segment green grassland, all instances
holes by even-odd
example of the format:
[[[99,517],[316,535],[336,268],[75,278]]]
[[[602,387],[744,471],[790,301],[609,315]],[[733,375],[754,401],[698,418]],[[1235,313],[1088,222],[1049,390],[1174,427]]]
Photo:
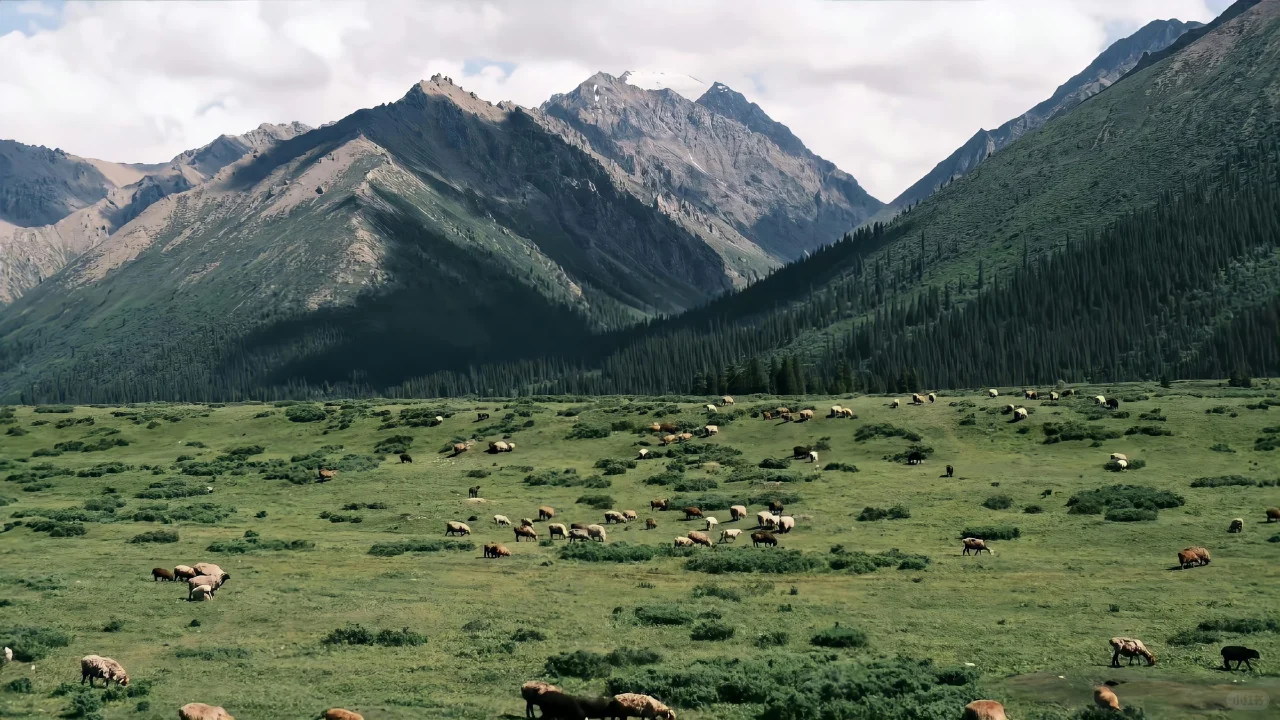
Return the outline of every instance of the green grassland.
[[[1275,449],[1280,412],[1274,381],[1247,390],[1207,382],[1091,387],[1058,403],[946,392],[933,404],[890,408],[890,397],[744,398],[717,413],[718,436],[688,441],[702,452],[641,461],[621,474],[603,475],[598,459],[634,459],[641,444],[663,452],[654,434],[625,429],[657,422],[707,423],[706,400],[661,398],[331,404],[318,422],[300,422],[307,410],[268,405],[15,408],[0,423],[5,532],[0,532],[0,640],[11,643],[19,627],[59,632],[28,660],[0,668],[0,717],[43,717],[67,712],[79,696],[57,688],[78,679],[77,658],[93,652],[118,659],[133,677],[134,697],[108,698],[99,712],[106,718],[171,718],[176,707],[191,700],[223,705],[238,718],[307,718],[330,706],[351,707],[371,719],[523,717],[520,682],[546,677],[574,691],[599,693],[714,660],[821,666],[862,664],[902,657],[932,660],[939,669],[972,665],[978,681],[963,692],[1003,700],[1011,718],[1065,718],[1090,702],[1089,687],[1111,678],[1122,703],[1142,706],[1151,718],[1265,718],[1280,704],[1280,638],[1274,621],[1280,604],[1280,524],[1265,524],[1264,508],[1280,505],[1280,450]],[[732,547],[667,552],[673,537],[703,526],[675,511],[649,511],[651,498],[733,499],[783,497],[798,526],[774,549],[753,549],[746,534]],[[658,556],[637,562],[590,562],[561,556],[562,543],[518,543],[489,517],[531,518],[547,503],[563,522],[603,522],[603,510],[575,501],[589,495],[611,495],[613,509],[636,509],[640,521],[609,528],[609,545],[662,546]],[[1171,491],[1186,501],[1140,523],[1068,512],[1071,495],[1120,483]],[[657,662],[581,673],[589,680],[548,674],[546,660],[563,652],[653,649]],[[184,585],[152,582],[150,569],[216,561],[232,576],[213,602],[187,603]],[[445,521],[472,518],[472,549],[370,553],[374,545],[442,541]],[[1109,637],[1141,637],[1160,659],[1155,667],[1110,668]],[[984,526],[1017,526],[1018,539],[990,541],[994,555],[961,557],[961,531]],[[801,572],[713,572],[712,555],[750,566],[771,553],[815,566]],[[766,717],[763,705],[717,702],[680,710],[692,720]],[[889,559],[871,573],[832,568],[829,560],[894,550],[929,561]],[[356,624],[374,632],[406,629],[427,639],[386,632],[384,645],[324,643],[332,632]],[[1218,649],[1240,643],[1262,652],[1253,672],[1221,672]],[[866,633],[862,648],[817,647],[810,638],[836,624]],[[819,462],[761,471],[757,464],[822,440]],[[781,404],[819,409],[811,422],[783,424],[750,415]],[[1209,629],[1176,645],[1170,639],[1222,619],[1259,619],[1251,634]],[[1045,443],[1047,422],[1119,437]],[[1207,567],[1177,570],[1176,551],[1201,544],[1214,554]],[[912,432],[933,452],[918,466],[892,460],[913,442],[891,428]],[[909,518],[859,521],[864,508],[908,507]],[[1146,464],[1117,474],[1103,467],[1113,451]],[[733,628],[727,640],[691,640],[698,625]],[[485,561],[480,544],[502,540],[514,557]],[[1199,477],[1247,477],[1255,483],[1191,487]],[[1121,397],[1120,416],[1093,407],[1093,394]],[[129,539],[156,530],[177,532],[178,542],[148,543]],[[439,451],[452,441],[476,437],[476,446],[457,457]],[[495,456],[482,450],[506,433],[517,450]],[[394,443],[379,442],[407,435],[413,463],[400,463]],[[1021,423],[999,412],[1007,402],[1026,406],[1031,415]],[[832,403],[851,407],[857,420],[823,418]],[[317,464],[340,469],[331,482],[312,482]],[[754,526],[715,510],[721,528]],[[530,485],[527,475],[582,485]],[[934,713],[917,717],[960,717],[956,704]],[[183,489],[197,493],[173,498],[138,498]],[[1243,533],[1226,533],[1234,517],[1244,518]],[[439,427],[420,423],[436,414],[449,415]],[[481,485],[482,502],[467,499],[471,485]]]

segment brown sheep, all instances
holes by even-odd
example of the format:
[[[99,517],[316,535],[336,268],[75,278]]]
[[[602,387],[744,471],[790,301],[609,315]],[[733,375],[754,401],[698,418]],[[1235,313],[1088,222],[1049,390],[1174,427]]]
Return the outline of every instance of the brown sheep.
[[[211,598],[221,586],[230,576],[224,573],[223,576],[209,576],[203,575],[192,578],[187,581],[189,586],[189,593],[188,600],[192,600],[197,593],[201,592],[200,588],[208,588],[207,593]]]
[[[549,506],[542,506],[538,508],[538,520],[548,520],[554,518],[556,514],[555,509]]]
[[[776,514],[784,512],[784,505],[781,501],[777,500],[772,500],[768,506],[770,511]]]
[[[455,443],[453,446],[453,452],[454,456],[459,455],[469,450],[469,445],[466,443]]]
[[[779,416],[783,415],[787,415],[791,413],[790,409],[786,407],[778,407],[774,412],[775,415]]]
[[[515,542],[519,543],[522,537],[523,538],[537,542],[538,537],[537,531],[532,527],[523,525],[512,529],[515,536]]]
[[[485,557],[489,558],[511,557],[512,555],[511,551],[500,543],[492,543],[484,545]]]
[[[746,518],[748,514],[748,510],[745,506],[739,505],[730,506],[730,511],[731,521],[737,521]]]
[[[830,414],[826,417],[831,418],[838,418],[842,416],[843,409],[840,405],[835,405],[830,408]]]
[[[522,518],[520,525],[526,527],[533,527],[534,523],[533,519],[529,518]]]
[[[1178,553],[1178,558],[1181,569],[1185,569],[1191,566],[1199,566],[1209,564],[1211,558],[1208,550],[1202,547],[1188,547]]]
[[[568,541],[571,543],[575,541],[584,541],[589,540],[589,532],[584,528],[570,528],[568,535]]]
[[[815,414],[812,409],[804,409],[799,412],[799,421],[802,422],[814,419]]]
[[[679,536],[674,538],[673,545],[675,547],[693,547],[693,542],[689,537]]]
[[[323,468],[318,468],[318,482],[323,482],[331,480],[336,477],[337,471]]]
[[[88,680],[90,687],[94,686],[94,680],[100,678],[104,680],[104,687],[108,687],[113,680],[120,686],[129,686],[129,678],[123,667],[118,662],[111,658],[95,655],[83,656],[81,663],[82,676],[81,684]]]
[[[556,523],[551,523],[547,527],[549,532],[549,536],[552,540],[558,537],[566,538],[568,531],[564,524]]]
[[[692,433],[686,432],[678,434],[679,440],[682,442],[688,441],[694,437]]]
[[[540,681],[530,681],[523,684],[521,690],[521,695],[526,701],[526,718],[533,718],[535,704],[540,706],[539,699],[544,693],[551,692],[561,692],[561,689],[556,686]]]
[[[1120,667],[1119,658],[1123,655],[1129,659],[1128,665],[1132,665],[1135,658],[1140,656],[1144,658],[1149,666],[1156,665],[1156,656],[1149,651],[1141,640],[1124,637],[1112,637],[1109,642],[1113,649],[1112,667]]]
[[[857,417],[853,410],[849,408],[842,408],[841,417],[848,419],[854,419]]]
[[[911,401],[913,405],[914,404],[920,405],[925,403],[925,398],[921,394],[913,393]]]
[[[1280,521],[1280,508],[1267,508],[1265,512],[1266,518],[1266,522],[1269,523]]]
[[[462,535],[460,536],[470,535],[471,531],[468,525],[464,523],[455,521],[448,521],[446,524],[446,536],[455,535]]]
[[[162,580],[169,581],[175,581],[175,576],[173,572],[165,568],[160,568],[156,567],[151,572],[154,581],[158,581]]]
[[[173,570],[174,577],[178,580],[186,580],[201,574],[191,567],[184,565],[177,565]]]
[[[489,442],[489,453],[495,454],[508,451],[509,447],[508,443],[501,440]]]
[[[1110,688],[1104,685],[1095,688],[1093,692],[1093,698],[1095,705],[1102,709],[1107,710],[1116,711],[1120,709],[1120,704],[1118,698]]]
[[[763,411],[762,414],[762,419],[767,421],[773,419],[773,413],[770,411]]]
[[[340,708],[332,708],[325,711],[322,720],[364,720],[363,716],[352,711]]]
[[[588,524],[584,523],[573,523],[569,526],[571,530],[575,529],[580,530],[586,530]]]
[[[661,443],[662,445],[666,446],[677,442],[678,438],[675,434],[667,434],[662,437]]]
[[[685,508],[684,507],[685,520],[691,520],[695,518],[701,518],[703,514],[700,508],[690,506]]]
[[[648,429],[652,432],[661,432],[661,425],[655,422],[650,425]]]
[[[646,529],[649,530],[655,529],[658,525],[657,521],[652,518],[646,518]]]
[[[965,538],[962,540],[964,547],[962,555],[969,555],[970,551],[973,551],[975,555],[979,555],[985,550],[989,554],[993,554],[983,539],[977,538]]]
[[[697,545],[701,545],[711,547],[712,543],[711,538],[705,533],[697,531],[692,531],[687,534],[688,539]]]
[[[211,706],[204,703],[197,703],[189,703],[181,707],[178,712],[179,720],[235,720],[222,706]]]
[[[1243,531],[1243,518],[1237,518],[1232,520],[1230,524],[1228,529],[1228,533],[1239,533]]]
[[[667,510],[669,501],[666,499],[653,499],[650,504],[652,510],[664,511]]]
[[[607,533],[604,527],[596,524],[587,526],[587,533],[592,540],[603,543],[607,542]]]
[[[636,511],[632,510],[624,510],[623,513],[624,517],[628,523],[634,521],[638,518]]]
[[[1007,720],[1002,704],[996,701],[990,700],[976,700],[965,706],[962,720]]]
[[[188,602],[195,602],[211,601],[214,597],[214,589],[211,585],[203,584],[189,588]]]
[[[660,425],[660,431],[668,434],[677,432],[677,426],[673,423],[667,422]]]
[[[778,543],[776,538],[772,533],[760,531],[758,532],[752,533],[751,538],[753,543],[753,547],[758,547],[763,544],[772,547],[776,547]]]
[[[1117,398],[1112,397],[1107,399],[1105,403],[1108,409],[1112,410],[1116,410],[1119,408],[1120,402]]]
[[[407,453],[399,453],[399,459],[402,464],[407,463],[412,464],[413,461],[411,456]]]
[[[667,720],[676,720],[676,713],[663,703],[647,695],[632,693],[625,693],[614,696],[609,709],[610,717],[623,719],[633,717],[646,719]]]
[[[604,520],[606,525],[612,523],[621,524],[625,524],[627,520],[623,513],[613,510],[609,510],[604,513]]]
[[[1033,400],[1038,399],[1038,391],[1028,389],[1024,391],[1024,399],[1031,399]]]

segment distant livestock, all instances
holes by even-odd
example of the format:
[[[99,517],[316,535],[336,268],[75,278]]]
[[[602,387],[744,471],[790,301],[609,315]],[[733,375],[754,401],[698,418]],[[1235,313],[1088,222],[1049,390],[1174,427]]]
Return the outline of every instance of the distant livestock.
[[[726,406],[735,404],[734,399],[730,396],[725,395],[721,399],[721,404]]]
[[[469,444],[463,442],[453,444],[453,452],[454,456],[459,455],[469,450]]]
[[[549,692],[560,692],[560,688],[556,686],[540,681],[530,681],[523,684],[521,690],[521,695],[526,701],[526,718],[533,718],[535,705],[541,707],[540,700],[542,695]],[[546,711],[544,707],[543,711],[545,716]]]
[[[1221,649],[1221,654],[1223,658],[1223,669],[1231,671],[1230,662],[1235,661],[1237,666],[1234,669],[1238,670],[1242,663],[1252,671],[1253,669],[1249,661],[1252,659],[1260,659],[1259,651],[1242,646],[1226,646]]]
[[[507,548],[499,543],[489,543],[483,546],[483,553],[485,558],[511,557],[511,551]]]
[[[1116,410],[1119,408],[1120,402],[1119,400],[1113,397],[1106,400],[1106,406],[1111,410]]]
[[[487,420],[490,418],[490,414],[485,412],[477,412],[477,420],[480,421]]]
[[[1027,419],[1028,415],[1028,411],[1025,408],[1019,407],[1014,410],[1013,421],[1016,422],[1021,421]]]
[[[954,472],[954,468],[952,465],[948,464],[945,469],[946,471],[946,475],[948,478],[953,477]]]
[[[1050,391],[1050,401],[1058,401],[1060,398],[1060,394],[1055,391]]]
[[[826,417],[831,418],[837,418],[842,416],[843,407],[836,405],[830,408],[830,414]]]
[[[589,534],[585,528],[570,528],[568,535],[568,541],[571,543],[575,541],[584,541],[589,539]]]
[[[766,510],[757,513],[757,522],[759,527],[771,529],[776,526],[776,517],[770,512]]]
[[[1265,512],[1266,518],[1266,522],[1269,523],[1280,521],[1280,508],[1276,508],[1267,508]]]
[[[211,585],[201,584],[189,588],[188,602],[202,602],[214,599],[214,589]]]
[[[1024,399],[1033,400],[1038,399],[1038,391],[1029,389],[1024,391]]]
[[[684,508],[685,519],[689,520],[702,517],[703,514],[700,508],[690,506],[691,507]]]
[[[651,530],[657,528],[658,524],[656,520],[652,518],[646,518],[645,524],[647,530]]]
[[[718,410],[716,406],[712,404],[705,405],[707,411],[710,413],[716,413]]]
[[[501,453],[510,451],[510,444],[501,440],[489,442],[488,451],[493,454]]]
[[[663,720],[676,720],[676,713],[663,703],[647,695],[632,693],[624,693],[615,696],[609,706],[608,717],[625,719],[633,717],[637,718]]]
[[[173,572],[165,568],[154,568],[151,572],[154,581],[158,581],[162,580],[169,581],[175,581],[175,576]]]
[[[720,541],[722,543],[735,542],[742,532],[742,529],[726,529],[721,532]]]
[[[656,433],[661,431],[661,425],[655,422],[648,426],[648,430]]]
[[[971,551],[976,555],[980,554],[985,550],[989,554],[993,554],[991,550],[986,546],[985,540],[978,538],[964,538],[962,541],[964,547],[962,555],[969,555]]]
[[[998,390],[994,389],[988,389],[988,396],[991,398],[995,398],[999,396]]]
[[[628,510],[622,510],[625,520],[629,523],[636,520],[638,516],[635,510],[626,509]]]
[[[619,524],[623,524],[626,522],[626,518],[620,511],[610,510],[604,513],[605,524],[615,523]]]
[[[890,403],[889,407],[892,409],[897,409],[900,405],[900,400],[896,399],[895,399]]]
[[[511,525],[511,521],[504,515],[497,514],[493,516],[493,520],[496,525],[509,527]]]
[[[185,705],[180,708],[178,712],[179,720],[235,720],[222,706],[213,706],[203,703],[193,702]]]
[[[213,563],[200,562],[202,563],[196,563],[193,567],[198,575],[206,575],[220,577],[225,574],[221,567]]]
[[[558,523],[550,523],[547,527],[549,533],[549,537],[553,539],[557,537],[566,538],[568,531],[565,525]]]
[[[1128,461],[1127,455],[1120,453],[1113,453],[1109,456],[1111,460],[1123,460]]]
[[[555,517],[556,513],[555,509],[549,506],[541,506],[538,510],[538,520],[549,520]]]
[[[912,404],[921,405],[925,403],[926,401],[924,396],[917,393],[912,393]]]
[[[402,464],[407,463],[412,463],[413,461],[411,456],[407,453],[399,453],[399,459]]]
[[[478,498],[480,493],[481,487],[479,486],[473,486],[468,489],[469,498],[473,499]]]
[[[637,460],[641,460],[646,459],[649,454],[648,448],[641,448],[638,452]]]
[[[777,532],[785,534],[790,532],[795,526],[795,518],[790,516],[782,516],[777,519]]]
[[[965,706],[962,720],[1007,720],[1002,704],[996,701],[990,700],[976,700]]]
[[[1238,533],[1242,532],[1243,528],[1243,518],[1236,518],[1231,521],[1228,529],[1228,533]]]
[[[1105,396],[1099,395],[1094,397],[1095,404],[1099,405],[1103,405],[1107,402]]]
[[[1189,547],[1178,553],[1179,566],[1183,569],[1193,566],[1200,566],[1210,564],[1210,554],[1208,550],[1202,547]]]
[[[186,580],[201,574],[191,567],[184,565],[177,565],[173,570],[174,578],[180,580]]]
[[[363,716],[352,711],[341,708],[333,708],[326,710],[321,720],[364,720]]]
[[[762,414],[762,420],[771,420],[774,414],[770,411],[763,411]]]
[[[784,504],[779,500],[773,500],[768,503],[768,507],[771,512],[777,514],[781,514],[784,510]]]
[[[331,480],[336,477],[337,471],[323,468],[318,468],[318,480],[322,482]]]
[[[668,506],[668,499],[655,499],[650,501],[651,509],[656,510],[663,511],[667,510]]]
[[[705,530],[710,531],[714,529],[719,523],[719,521],[715,517],[709,516],[705,518],[706,522]]]
[[[1119,658],[1123,656],[1129,659],[1130,666],[1137,657],[1143,657],[1149,666],[1156,664],[1156,657],[1145,645],[1141,640],[1124,637],[1112,637],[1109,642],[1113,649],[1112,667],[1120,667]]]
[[[683,432],[685,433],[680,433],[678,437],[681,442],[687,441],[693,438],[693,433]]]
[[[678,439],[677,435],[672,434],[668,434],[663,436],[661,442],[663,446],[674,444]]]
[[[684,536],[674,537],[673,544],[674,547],[692,547],[694,543],[690,538]]]
[[[1093,692],[1093,698],[1095,705],[1101,709],[1108,711],[1116,711],[1120,710],[1120,704],[1118,698],[1112,689],[1106,685],[1102,685],[1095,688]]]
[[[446,523],[446,536],[455,535],[462,535],[460,536],[470,535],[471,531],[468,525],[464,523],[455,521],[450,521]]]
[[[928,402],[932,403],[936,402],[937,398],[936,394],[931,392],[927,396]]]
[[[677,426],[673,423],[668,422],[660,424],[660,431],[666,433],[673,433],[677,431]]]
[[[807,458],[808,462],[815,463],[819,462],[819,457],[817,451],[809,451]]]
[[[521,525],[521,526],[513,528],[515,542],[519,543],[522,538],[536,542],[538,539],[538,534],[535,528],[525,525]]]
[[[848,419],[853,419],[857,417],[853,410],[849,408],[842,408],[842,417]]]
[[[592,540],[604,543],[607,542],[607,533],[604,527],[594,524],[588,526],[587,531],[589,536]]]
[[[734,505],[729,508],[731,521],[737,521],[743,519],[748,516],[748,511],[746,507],[741,505]]]
[[[753,547],[758,547],[762,545],[773,547],[777,547],[777,540],[775,536],[768,532],[761,531],[759,532],[752,533],[751,538],[753,543]]]
[[[718,435],[719,430],[718,426],[714,425],[706,425],[703,429],[704,435],[707,437]]]
[[[688,539],[692,541],[695,544],[710,547],[712,544],[710,537],[705,533],[698,531],[692,531],[687,534]]]
[[[1002,414],[1009,414],[1014,412],[1015,406],[1011,404],[1006,404],[1001,411]]]
[[[86,655],[81,660],[81,669],[82,675],[81,684],[88,680],[90,687],[94,686],[94,679],[104,679],[104,687],[108,687],[113,680],[120,686],[128,686],[130,681],[128,676],[123,667],[115,659],[96,655]]]

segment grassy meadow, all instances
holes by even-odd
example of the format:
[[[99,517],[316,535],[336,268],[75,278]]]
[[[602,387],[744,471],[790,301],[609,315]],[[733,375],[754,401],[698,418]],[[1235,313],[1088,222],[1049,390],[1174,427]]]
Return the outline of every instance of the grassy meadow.
[[[170,718],[187,701],[224,705],[238,719],[315,717],[328,706],[348,707],[374,719],[524,717],[519,684],[540,677],[580,693],[686,686],[668,700],[690,719],[866,717],[778,708],[820,695],[819,676],[917,659],[932,659],[941,694],[918,698],[921,718],[961,717],[961,696],[1002,700],[1011,719],[1075,717],[1097,683],[1115,679],[1119,699],[1155,718],[1267,718],[1280,713],[1280,523],[1266,524],[1264,508],[1280,506],[1280,401],[1274,381],[1248,389],[1194,382],[1078,388],[1082,396],[1053,402],[950,392],[923,406],[890,407],[891,397],[740,398],[709,421],[705,398],[621,398],[277,404],[20,407],[1,413],[0,639],[28,658],[0,668],[0,717]],[[639,521],[608,528],[608,547],[578,547],[566,558],[563,540],[519,543],[491,517],[536,518],[539,505],[556,507],[557,521],[602,523],[605,508],[637,510]],[[746,530],[735,545],[676,552],[672,539],[705,524],[648,508],[657,497],[697,503],[726,527]],[[202,561],[219,563],[232,577],[211,602],[187,603],[185,585],[151,581],[150,570]],[[133,693],[73,690],[80,656],[93,653],[117,658],[131,674]],[[666,453],[654,433],[634,430],[654,422],[718,423],[719,434],[627,467],[640,448]],[[774,548],[753,549],[748,536],[767,498],[782,498],[798,526]],[[1158,665],[1110,668],[1109,637],[1140,637],[1158,656]],[[962,530],[1017,527],[1017,539],[990,540],[993,555],[961,556]],[[1232,643],[1260,650],[1253,672],[1223,673],[1218,649]],[[788,424],[751,415],[781,405],[817,408],[813,421]],[[773,678],[790,700],[763,702],[748,688],[710,687],[730,676],[751,687]],[[1194,544],[1211,550],[1211,565],[1180,571],[1175,553]],[[1076,494],[1118,484],[1143,486],[1127,501],[1105,492],[1067,503]],[[468,521],[473,535],[441,546],[449,520]],[[751,521],[728,522],[727,504],[751,498]],[[905,508],[910,517],[859,520],[866,508]],[[796,445],[817,445],[820,462],[788,461]],[[481,544],[501,540],[514,556],[486,561]],[[1104,466],[1114,451],[1143,466],[1114,473]],[[515,451],[490,455],[484,447],[507,434]],[[898,460],[915,444],[929,451],[920,465]],[[1116,413],[1097,409],[1094,394],[1122,399]],[[825,418],[833,403],[854,409],[857,419]],[[1021,423],[1000,411],[1009,402],[1029,409]],[[475,437],[471,450],[455,457],[442,448]],[[315,483],[316,466],[338,468],[336,479]],[[1226,532],[1235,517],[1244,518],[1243,533]]]

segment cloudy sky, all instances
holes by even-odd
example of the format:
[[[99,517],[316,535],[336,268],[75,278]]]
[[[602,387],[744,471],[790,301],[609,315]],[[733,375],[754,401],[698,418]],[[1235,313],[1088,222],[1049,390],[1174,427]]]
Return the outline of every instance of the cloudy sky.
[[[680,73],[734,87],[788,126],[814,150],[853,174],[874,195],[888,202],[981,127],[995,127],[1043,99],[1114,41],[1156,18],[1210,21],[1230,0],[988,0],[885,2],[782,0],[663,0],[376,0],[341,2],[80,2],[2,0],[0,9],[0,137],[63,149],[75,154],[118,161],[158,162],[224,134],[243,132],[261,123],[297,120],[316,126],[362,108],[396,100],[416,81],[441,71],[484,98],[536,106],[553,93],[568,91],[599,69],[617,75],[631,69]]]

